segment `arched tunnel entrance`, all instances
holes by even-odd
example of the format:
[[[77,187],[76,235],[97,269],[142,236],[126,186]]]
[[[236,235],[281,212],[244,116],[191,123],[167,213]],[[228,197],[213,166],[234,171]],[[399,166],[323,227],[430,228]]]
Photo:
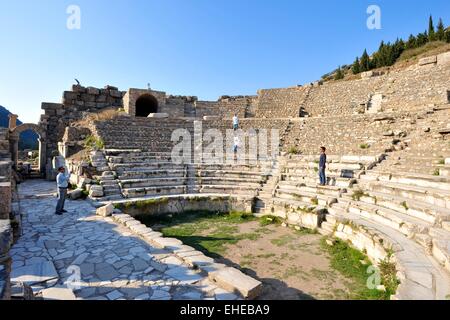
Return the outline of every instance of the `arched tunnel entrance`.
[[[148,94],[144,94],[139,97],[136,101],[136,117],[148,117],[149,114],[154,113],[158,113],[158,102],[156,98],[152,95]]]
[[[39,126],[35,124],[22,124],[10,130],[10,150],[12,158],[13,163],[16,169],[19,162],[19,141],[21,133],[28,131],[32,131],[38,135],[39,154],[36,160],[36,170],[39,171],[40,175],[44,177],[47,160],[46,157],[46,149],[47,145],[46,136],[46,132]]]

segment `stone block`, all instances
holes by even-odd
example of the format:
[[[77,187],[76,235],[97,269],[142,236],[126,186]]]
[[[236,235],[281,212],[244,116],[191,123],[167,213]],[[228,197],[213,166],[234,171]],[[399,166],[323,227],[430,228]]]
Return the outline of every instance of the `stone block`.
[[[11,201],[12,197],[11,182],[1,182],[0,185],[0,200],[1,198],[0,207],[0,219],[9,219],[9,215],[11,211]]]
[[[244,274],[240,271],[234,268],[224,268],[220,270],[215,272],[214,272],[209,275],[218,285],[226,290],[234,292],[239,292],[244,298],[253,299],[257,297],[261,293],[262,289],[262,283]]]
[[[12,243],[12,232],[9,220],[0,220],[0,256],[6,255],[9,250]]]
[[[450,52],[445,52],[447,53],[443,53],[437,56],[437,64],[439,65],[450,64]]]
[[[66,300],[64,301],[72,300],[76,300],[76,297],[71,289],[60,287],[55,287],[51,288],[45,289],[40,292],[40,296],[45,300]]]
[[[432,57],[428,57],[420,59],[418,64],[420,65],[418,66],[422,66],[432,64],[436,64],[437,62],[437,56],[430,56]]]
[[[101,207],[96,210],[96,214],[100,216],[107,217],[112,215],[114,211],[114,207],[110,202],[108,205]]]
[[[22,282],[29,285],[32,285],[45,282],[56,279],[59,277],[54,265],[51,261],[43,261],[17,268],[13,269],[11,276],[11,280],[15,282]]]
[[[82,198],[83,196],[83,190],[81,189],[77,189],[70,192],[69,196],[71,200],[77,200]]]
[[[168,118],[169,116],[169,114],[165,113],[152,113],[148,115],[148,118],[155,118],[159,119],[164,118]]]
[[[89,192],[89,196],[92,197],[96,198],[99,197],[103,197],[104,195],[103,187],[99,185],[92,185],[90,188]]]
[[[99,89],[92,87],[88,87],[87,89],[87,93],[91,95],[99,95],[100,92]]]

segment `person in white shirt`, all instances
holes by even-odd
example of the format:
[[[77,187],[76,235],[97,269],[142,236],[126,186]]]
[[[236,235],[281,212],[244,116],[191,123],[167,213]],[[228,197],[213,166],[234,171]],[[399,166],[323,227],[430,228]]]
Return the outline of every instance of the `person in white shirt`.
[[[58,200],[55,214],[60,215],[61,215],[66,212],[68,212],[64,209],[65,199],[67,194],[67,190],[69,185],[70,174],[66,174],[65,171],[65,167],[61,167],[58,169],[59,173],[56,178],[58,191]]]
[[[237,114],[234,114],[233,119],[233,128],[235,131],[238,130],[239,126],[239,120]]]

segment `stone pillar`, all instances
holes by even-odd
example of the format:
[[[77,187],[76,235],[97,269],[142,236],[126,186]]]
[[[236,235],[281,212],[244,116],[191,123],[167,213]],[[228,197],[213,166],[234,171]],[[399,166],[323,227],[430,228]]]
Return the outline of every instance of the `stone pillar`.
[[[17,123],[18,115],[14,114],[9,114],[9,127],[7,127],[11,130],[17,127]]]
[[[45,175],[46,171],[46,166],[47,160],[46,162],[47,156],[47,145],[45,140],[41,138],[38,139],[39,143],[39,167],[41,175]]]

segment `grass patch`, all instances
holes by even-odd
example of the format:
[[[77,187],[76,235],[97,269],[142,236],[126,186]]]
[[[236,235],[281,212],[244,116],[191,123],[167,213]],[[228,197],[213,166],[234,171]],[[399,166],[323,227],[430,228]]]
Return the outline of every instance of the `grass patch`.
[[[361,149],[369,149],[370,147],[370,145],[366,143],[362,143],[364,144],[360,144],[359,147]]]
[[[361,197],[365,196],[369,196],[369,195],[365,193],[361,190],[357,189],[359,190],[355,190],[352,195],[352,199],[355,201],[360,201]]]
[[[297,155],[301,154],[301,152],[297,147],[293,146],[291,146],[288,150],[288,154],[293,155]]]
[[[427,56],[429,56],[450,50],[450,44],[440,41],[433,41],[435,42],[430,42],[423,46],[418,48],[411,49],[404,51],[400,57],[399,57],[398,61],[406,61],[408,60],[421,58]]]
[[[382,280],[382,284],[386,286],[386,291],[380,291],[376,289],[369,289],[367,285],[367,281],[370,274],[367,273],[367,269],[371,264],[367,257],[359,251],[351,247],[341,240],[337,240],[333,246],[326,245],[326,238],[322,238],[321,245],[330,255],[332,268],[336,270],[349,279],[351,279],[351,283],[349,283],[350,294],[349,298],[353,300],[389,300],[392,293],[395,292],[396,286],[392,286],[393,280],[393,268],[395,271],[395,265],[387,261],[385,266],[380,267],[380,271]],[[383,282],[385,278],[387,282]],[[362,260],[365,264],[361,263]]]
[[[270,216],[263,216],[259,219],[261,227],[262,226],[266,226],[274,224],[281,224],[282,222],[282,220],[278,217],[268,215]]]
[[[160,215],[156,216],[150,215],[141,215],[136,217],[141,222],[163,233],[164,237],[171,237],[179,239],[185,244],[191,246],[213,258],[217,258],[221,256],[229,244],[236,244],[240,241],[246,239],[256,241],[261,237],[261,233],[256,232],[252,233],[239,233],[239,224],[256,220],[254,216],[248,213],[238,212],[223,213],[197,212],[186,212],[174,215]]]
[[[406,201],[404,201],[400,204],[407,210],[409,209],[408,205]]]
[[[99,150],[104,149],[105,145],[103,140],[100,138],[96,137],[92,135],[88,135],[84,141],[84,145],[86,149],[91,150]]]
[[[286,246],[288,244],[294,241],[295,239],[296,238],[292,235],[283,235],[278,238],[272,239],[271,242],[274,245],[280,247]]]

